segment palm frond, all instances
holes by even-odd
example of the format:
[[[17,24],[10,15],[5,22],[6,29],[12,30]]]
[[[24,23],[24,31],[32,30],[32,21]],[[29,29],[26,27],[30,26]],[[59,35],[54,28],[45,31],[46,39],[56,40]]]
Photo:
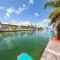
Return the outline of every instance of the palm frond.
[[[49,2],[45,3],[45,4],[44,8],[53,7],[55,7],[55,5],[53,1]]]
[[[60,7],[60,0],[52,0],[52,1],[45,3],[45,4],[44,8],[53,7],[57,8],[55,7]]]
[[[49,17],[50,18],[52,19],[54,17],[58,18],[58,17],[60,13],[60,7],[56,8],[51,12],[51,13]]]

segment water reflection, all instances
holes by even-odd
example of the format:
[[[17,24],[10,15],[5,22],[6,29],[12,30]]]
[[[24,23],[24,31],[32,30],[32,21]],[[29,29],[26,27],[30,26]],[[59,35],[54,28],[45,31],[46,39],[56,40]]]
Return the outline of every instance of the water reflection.
[[[21,37],[28,36],[33,36],[31,35],[36,34],[36,31],[22,31],[18,32],[0,32],[0,41],[7,38],[8,37],[21,36]]]
[[[22,31],[18,32],[0,32],[0,39],[1,41],[3,37],[4,38],[10,36],[10,37],[18,35],[19,37],[19,35],[22,36],[29,35],[33,35],[34,32],[32,31]]]
[[[17,57],[20,53],[22,53],[22,52],[27,52],[29,55],[32,56],[34,60],[39,60],[42,53],[43,53],[43,51],[47,44],[48,41],[47,40],[48,40],[48,34],[46,32],[40,32],[40,31],[0,32],[0,60],[16,60]],[[45,37],[44,35],[46,35]],[[2,58],[3,56],[4,58]],[[43,36],[44,36],[44,37]],[[8,58],[7,58],[8,57]]]

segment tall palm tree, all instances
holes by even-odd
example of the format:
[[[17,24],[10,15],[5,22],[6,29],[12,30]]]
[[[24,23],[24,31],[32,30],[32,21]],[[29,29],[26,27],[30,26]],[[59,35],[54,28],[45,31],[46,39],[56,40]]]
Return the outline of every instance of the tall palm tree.
[[[60,0],[52,0],[49,2],[45,3],[45,7],[44,5],[45,8],[52,7],[57,8],[55,7],[60,7]]]
[[[51,1],[46,3],[44,7],[46,8],[51,7],[55,8],[54,9],[51,13],[49,17],[51,19],[51,23],[53,23],[58,19],[56,19],[59,12],[60,14],[60,0],[51,0]]]
[[[50,21],[50,24],[54,24],[55,27],[57,23],[58,27],[60,24],[59,21],[60,23],[60,0],[50,0],[52,1],[48,2],[45,4],[45,8],[52,7],[54,7],[54,9],[51,13],[49,17]],[[58,35],[57,33],[58,36],[58,39],[60,39],[59,37],[60,27],[57,28]]]
[[[51,18],[51,24],[52,24],[58,21],[60,16],[60,7],[58,7],[54,9],[51,13],[49,17],[50,20]]]

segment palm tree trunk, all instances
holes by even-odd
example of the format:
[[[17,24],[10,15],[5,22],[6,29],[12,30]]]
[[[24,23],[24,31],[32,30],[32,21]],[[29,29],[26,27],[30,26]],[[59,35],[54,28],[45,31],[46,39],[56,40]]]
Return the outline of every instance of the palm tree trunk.
[[[57,31],[57,35],[59,41],[60,39],[60,31]]]
[[[57,35],[59,41],[60,39],[60,22],[57,27]]]

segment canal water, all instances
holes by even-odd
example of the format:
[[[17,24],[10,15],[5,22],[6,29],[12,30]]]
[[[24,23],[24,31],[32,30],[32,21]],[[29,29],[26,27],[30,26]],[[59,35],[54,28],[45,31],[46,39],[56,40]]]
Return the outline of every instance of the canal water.
[[[0,32],[0,60],[17,60],[17,56],[23,53],[26,53],[30,56],[35,60],[40,60],[40,58],[48,42],[48,32],[34,31],[22,31],[18,32]]]

